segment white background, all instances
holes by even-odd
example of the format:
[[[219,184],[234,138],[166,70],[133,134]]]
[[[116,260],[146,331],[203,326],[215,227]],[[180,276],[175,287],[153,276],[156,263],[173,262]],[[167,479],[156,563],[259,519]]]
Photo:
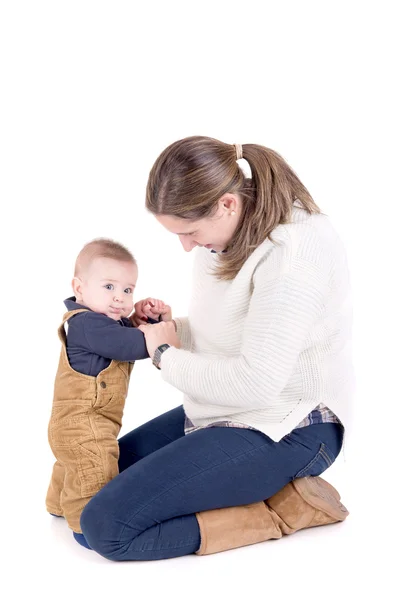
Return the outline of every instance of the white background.
[[[398,479],[399,359],[398,277],[399,161],[398,80],[396,2],[382,1],[214,2],[34,1],[5,0],[0,3],[0,86],[2,319],[1,518],[0,538],[3,598],[19,598],[29,594],[43,598],[163,598],[219,597],[334,598],[378,592],[385,599],[396,595],[395,557],[398,553],[398,511],[395,491]],[[70,288],[74,259],[83,244],[97,236],[110,236],[130,246],[139,263],[138,299],[152,294],[172,304],[176,316],[185,314],[190,292],[191,256],[144,211],[144,192],[149,168],[165,146],[179,138],[194,135],[209,135],[230,143],[260,143],[280,152],[298,174],[324,212],[329,214],[346,243],[352,276],[355,312],[354,360],[357,371],[356,419],[344,453],[325,476],[339,488],[352,516],[342,525],[305,531],[281,540],[204,558],[194,557],[147,563],[112,563],[76,545],[65,523],[48,517],[43,504],[52,463],[46,435],[59,348],[56,332]],[[135,366],[122,433],[180,403],[180,393],[164,383],[148,360]]]

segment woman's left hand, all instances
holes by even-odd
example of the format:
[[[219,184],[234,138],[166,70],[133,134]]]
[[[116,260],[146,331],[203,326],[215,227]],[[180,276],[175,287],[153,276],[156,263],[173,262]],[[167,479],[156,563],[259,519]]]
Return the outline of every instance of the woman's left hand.
[[[140,325],[139,329],[144,333],[147,347],[150,358],[153,358],[156,349],[161,345],[165,343],[180,349],[180,341],[176,333],[173,321],[169,321],[167,322],[162,322],[155,324]]]

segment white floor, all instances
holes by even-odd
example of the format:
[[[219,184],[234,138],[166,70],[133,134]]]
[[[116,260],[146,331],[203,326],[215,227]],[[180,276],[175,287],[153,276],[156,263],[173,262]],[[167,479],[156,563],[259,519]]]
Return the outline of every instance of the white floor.
[[[382,594],[382,599],[398,597],[394,587],[394,573],[384,569],[384,555],[387,551],[388,536],[372,531],[355,506],[351,505],[353,513],[345,524],[304,531],[283,539],[206,557],[191,556],[164,561],[135,563],[112,563],[80,547],[73,539],[65,523],[58,519],[52,519],[44,513],[38,514],[33,518],[25,517],[26,533],[24,539],[20,538],[16,549],[18,560],[13,561],[11,585],[14,592],[2,598],[21,598],[34,592],[39,598],[92,598],[103,599],[123,596],[128,598],[145,597],[156,598],[221,597],[244,598],[255,592],[254,597],[311,598],[362,597],[372,592]],[[376,528],[379,521],[374,519]]]

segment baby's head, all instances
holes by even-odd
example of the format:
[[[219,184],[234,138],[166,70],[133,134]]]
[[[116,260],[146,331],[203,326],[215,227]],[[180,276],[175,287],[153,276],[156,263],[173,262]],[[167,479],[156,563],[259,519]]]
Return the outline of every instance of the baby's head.
[[[101,313],[115,320],[128,316],[133,311],[133,292],[137,282],[138,272],[136,261],[130,251],[122,245],[112,240],[104,238],[98,238],[85,245],[77,257],[72,285],[77,302],[96,312]]]

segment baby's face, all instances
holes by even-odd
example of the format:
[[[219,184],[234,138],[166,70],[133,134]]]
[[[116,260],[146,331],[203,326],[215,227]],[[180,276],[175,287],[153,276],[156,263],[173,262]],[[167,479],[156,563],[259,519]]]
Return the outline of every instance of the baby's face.
[[[99,257],[94,259],[87,268],[84,274],[79,278],[75,278],[74,289],[77,302],[86,306],[95,312],[101,313],[115,320],[129,316],[133,309],[133,293],[137,282],[138,272],[136,265],[129,262],[123,262],[108,258],[103,258]]]

